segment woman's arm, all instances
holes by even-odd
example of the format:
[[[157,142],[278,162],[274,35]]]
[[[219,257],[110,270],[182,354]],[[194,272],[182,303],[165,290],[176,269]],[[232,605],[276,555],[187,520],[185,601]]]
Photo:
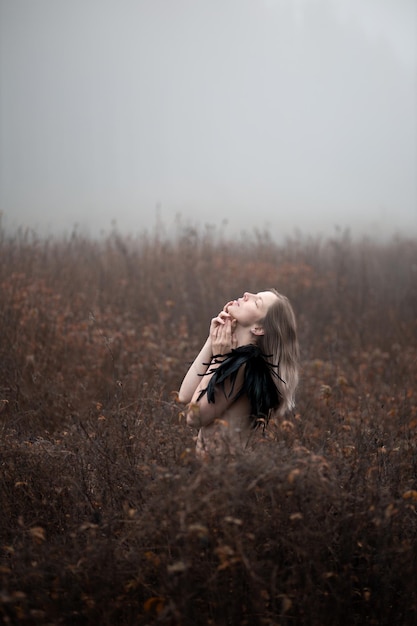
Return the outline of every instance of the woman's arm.
[[[181,385],[178,396],[179,402],[186,404],[190,402],[197,387],[201,381],[208,368],[208,365],[211,361],[213,356],[224,352],[220,352],[224,347],[219,344],[218,329],[224,327],[227,319],[231,324],[231,317],[223,310],[216,317],[212,319],[210,324],[209,335],[201,350],[190,367]],[[230,346],[226,351],[230,351]]]
[[[209,403],[207,399],[207,394],[201,394],[207,387],[213,374],[222,362],[221,356],[230,352],[232,348],[236,347],[236,340],[233,332],[234,326],[234,322],[226,313],[222,312],[218,317],[213,319],[211,324],[210,331],[211,348],[213,353],[217,358],[215,359],[210,358],[210,365],[206,367],[206,372],[204,376],[200,376],[196,387],[195,387],[188,406],[186,414],[187,424],[198,427],[202,426],[206,426],[216,419],[221,417],[224,412],[234,401],[233,397],[229,397],[230,385],[226,382],[224,389],[215,389],[215,403]],[[243,381],[243,376],[241,381],[238,376],[236,387],[238,390]]]
[[[186,420],[188,425],[199,428],[203,426],[207,426],[212,423],[217,419],[221,419],[224,414],[227,410],[235,401],[236,395],[241,388],[244,382],[244,365],[240,368],[235,381],[233,391],[229,380],[225,381],[224,388],[215,387],[215,397],[214,402],[208,402],[207,393],[203,394],[199,400],[200,392],[205,390],[212,376],[220,363],[213,362],[209,368],[210,372],[203,377],[195,391],[186,411]]]
[[[196,389],[204,376],[208,368],[208,363],[210,363],[213,355],[212,350],[211,338],[209,336],[206,341],[201,350],[190,367],[181,385],[178,396],[179,401],[186,404],[190,402]]]

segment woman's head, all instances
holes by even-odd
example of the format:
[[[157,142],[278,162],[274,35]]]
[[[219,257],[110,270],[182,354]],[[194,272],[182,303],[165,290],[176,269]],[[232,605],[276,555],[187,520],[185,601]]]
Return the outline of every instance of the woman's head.
[[[281,379],[277,378],[276,383],[283,400],[282,405],[279,411],[282,415],[285,411],[293,408],[295,390],[298,383],[298,370],[299,350],[297,336],[295,315],[288,298],[272,288],[265,291],[255,293],[245,292],[243,297],[231,301],[225,306],[225,310],[236,320],[236,334],[244,337],[244,342],[256,343],[271,363],[279,366],[278,372]]]
[[[266,316],[270,306],[276,301],[280,294],[274,290],[269,290],[256,293],[245,292],[241,298],[231,301],[225,306],[225,310],[235,319],[238,325],[251,331],[255,338],[263,332],[262,327],[262,321]]]

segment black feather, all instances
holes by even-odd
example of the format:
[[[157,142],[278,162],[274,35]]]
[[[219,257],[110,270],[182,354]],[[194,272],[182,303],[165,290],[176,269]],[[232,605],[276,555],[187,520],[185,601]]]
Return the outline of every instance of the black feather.
[[[255,425],[260,421],[267,422],[271,410],[279,407],[282,402],[282,396],[274,381],[274,377],[278,378],[285,383],[279,375],[279,364],[275,365],[268,361],[269,357],[265,356],[256,345],[251,344],[234,349],[226,355],[218,355],[214,357],[215,364],[222,363],[215,369],[209,368],[205,375],[212,375],[206,389],[202,390],[199,395],[198,400],[207,392],[208,403],[215,403],[215,387],[220,387],[226,396],[225,383],[229,378],[230,384],[230,391],[228,396],[236,400],[246,393],[251,407],[251,416]],[[238,372],[243,365],[245,366],[243,386],[233,396]]]

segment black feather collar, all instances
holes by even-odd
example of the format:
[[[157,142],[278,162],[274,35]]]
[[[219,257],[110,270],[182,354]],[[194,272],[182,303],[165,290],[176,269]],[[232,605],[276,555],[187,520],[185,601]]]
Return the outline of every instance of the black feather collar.
[[[273,379],[278,378],[285,383],[279,375],[279,365],[272,364],[256,345],[250,344],[231,350],[227,355],[215,355],[209,365],[221,363],[214,369],[209,367],[205,375],[212,375],[207,387],[199,393],[198,401],[206,392],[208,403],[215,403],[215,387],[219,386],[226,396],[225,381],[229,379],[231,388],[228,397],[233,397],[237,375],[240,368],[245,365],[243,386],[234,394],[234,401],[246,393],[251,406],[251,418],[254,422],[254,427],[260,423],[266,424],[269,418],[270,411],[279,407],[282,402],[282,396]]]

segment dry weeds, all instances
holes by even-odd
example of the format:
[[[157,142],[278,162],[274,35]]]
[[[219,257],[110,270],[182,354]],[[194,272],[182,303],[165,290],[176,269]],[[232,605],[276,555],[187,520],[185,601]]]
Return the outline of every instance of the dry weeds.
[[[268,626],[358,624],[409,625],[417,623],[416,577],[417,573],[417,241],[395,238],[384,244],[368,240],[353,242],[346,232],[327,240],[297,238],[277,246],[265,232],[228,242],[212,227],[198,232],[183,227],[171,239],[156,233],[130,239],[114,232],[100,242],[74,234],[66,240],[43,240],[22,232],[11,238],[0,232],[0,502],[0,617],[4,624],[43,625],[229,625]],[[194,432],[181,421],[174,393],[207,332],[208,322],[225,301],[247,289],[256,290],[274,286],[291,298],[298,317],[302,358],[302,376],[295,413],[270,427],[253,454],[202,465],[194,459]]]

